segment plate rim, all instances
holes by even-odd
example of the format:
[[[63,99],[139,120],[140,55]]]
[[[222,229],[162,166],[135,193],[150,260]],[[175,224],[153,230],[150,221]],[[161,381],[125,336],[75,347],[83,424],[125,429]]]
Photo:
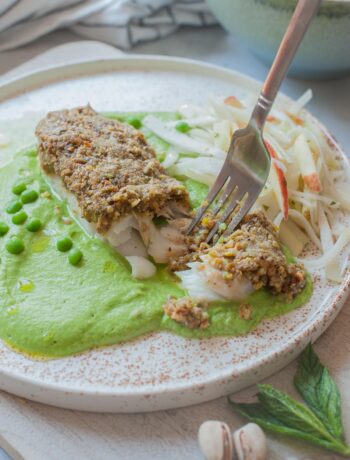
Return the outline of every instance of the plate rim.
[[[322,311],[322,315],[311,322],[306,329],[296,331],[283,342],[283,347],[276,351],[264,352],[261,356],[250,363],[231,365],[230,370],[225,369],[216,371],[208,376],[197,377],[185,382],[158,384],[154,386],[150,384],[126,388],[119,386],[112,388],[99,388],[95,390],[88,388],[80,388],[52,382],[48,382],[4,369],[0,363],[0,373],[20,383],[55,392],[90,396],[137,397],[147,395],[153,396],[187,390],[203,385],[210,386],[226,380],[232,378],[233,370],[241,375],[250,372],[264,365],[272,365],[272,369],[268,375],[282,368],[295,357],[295,348],[303,347],[309,342],[317,339],[337,316],[344,304],[350,291],[350,274],[349,272],[335,292],[331,303]],[[153,70],[175,71],[182,72],[191,67],[199,71],[205,69],[210,70],[214,77],[233,81],[232,77],[251,90],[259,90],[261,82],[243,73],[219,65],[211,64],[192,59],[154,55],[125,54],[111,58],[93,59],[88,61],[66,64],[51,65],[40,70],[29,70],[17,77],[12,77],[0,83],[0,102],[8,101],[22,93],[30,92],[42,86],[61,81],[103,73],[102,68],[106,67],[105,72],[142,69],[143,64],[156,63],[161,66],[167,63],[171,63],[173,67],[182,66],[186,69],[167,68],[162,69],[157,68]],[[350,162],[341,146],[335,141],[343,161],[350,170]],[[281,92],[278,97],[285,102],[292,102],[293,99]],[[319,125],[328,130],[318,118],[311,114]],[[44,82],[43,85],[33,85],[35,78]],[[123,61],[134,64],[130,67],[122,68]],[[289,356],[282,363],[276,360],[281,356]],[[63,74],[55,75],[56,70],[63,70]],[[277,366],[273,366],[273,362],[278,362]],[[10,94],[13,90],[17,94]],[[27,84],[27,89],[23,89]]]

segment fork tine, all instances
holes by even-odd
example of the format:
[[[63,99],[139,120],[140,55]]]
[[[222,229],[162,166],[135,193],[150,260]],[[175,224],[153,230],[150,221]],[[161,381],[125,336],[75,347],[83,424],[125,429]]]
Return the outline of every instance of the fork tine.
[[[228,218],[240,203],[246,194],[248,192],[244,191],[239,193],[239,198],[235,199],[233,199],[231,203],[228,205],[220,219],[214,226],[210,232],[206,240],[208,244],[213,238],[219,229],[220,226],[225,223]],[[237,188],[235,195],[240,191]]]
[[[212,212],[213,216],[216,216],[220,210],[220,208],[221,210],[230,196],[233,200],[233,198],[236,193],[237,192],[235,183],[230,175],[229,180],[229,181],[217,202]],[[234,189],[235,193],[234,193]]]
[[[223,234],[225,236],[227,236],[231,234],[244,216],[246,215],[254,203],[256,199],[256,198],[255,194],[248,194],[248,195],[242,207],[236,215],[234,215],[230,223],[227,228]]]
[[[188,235],[193,229],[200,221],[207,210],[213,202],[214,200],[226,183],[228,178],[227,173],[221,170],[215,182],[204,201],[202,206],[197,210],[196,214],[186,232]]]

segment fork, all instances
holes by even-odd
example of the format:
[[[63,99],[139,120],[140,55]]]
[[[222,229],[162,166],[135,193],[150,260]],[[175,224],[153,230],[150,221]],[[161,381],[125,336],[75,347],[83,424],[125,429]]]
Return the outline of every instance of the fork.
[[[234,132],[224,164],[206,198],[196,213],[187,230],[188,235],[200,223],[204,215],[216,198],[218,198],[212,211],[213,218],[219,214],[219,218],[207,236],[206,242],[210,243],[214,238],[231,234],[256,201],[265,184],[268,177],[271,165],[271,160],[268,150],[265,145],[262,134],[264,124],[283,80],[307,30],[312,19],[318,11],[321,0],[299,0],[263,86],[247,126]]]

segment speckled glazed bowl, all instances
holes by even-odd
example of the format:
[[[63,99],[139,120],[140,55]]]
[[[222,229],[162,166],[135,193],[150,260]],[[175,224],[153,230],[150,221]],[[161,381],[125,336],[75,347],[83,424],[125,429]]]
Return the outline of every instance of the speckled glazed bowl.
[[[322,4],[317,16],[313,21],[298,52],[290,71],[294,75],[306,78],[326,78],[350,74],[350,0],[323,0]],[[267,64],[271,63],[296,4],[297,0],[207,0],[217,18],[227,30],[235,34],[244,44]]]

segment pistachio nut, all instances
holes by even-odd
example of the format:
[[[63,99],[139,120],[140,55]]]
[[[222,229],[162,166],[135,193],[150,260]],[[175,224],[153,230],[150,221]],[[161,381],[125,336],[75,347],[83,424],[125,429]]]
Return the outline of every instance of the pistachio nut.
[[[234,432],[233,437],[233,441],[235,449],[236,455],[237,460],[266,460],[267,456],[267,446],[265,434],[262,430],[257,424],[253,423],[249,423],[241,428]]]
[[[198,441],[202,452],[207,460],[232,460],[233,456],[233,443],[230,429],[226,423],[219,421],[209,421],[211,420],[205,422],[200,426],[198,434]]]

